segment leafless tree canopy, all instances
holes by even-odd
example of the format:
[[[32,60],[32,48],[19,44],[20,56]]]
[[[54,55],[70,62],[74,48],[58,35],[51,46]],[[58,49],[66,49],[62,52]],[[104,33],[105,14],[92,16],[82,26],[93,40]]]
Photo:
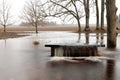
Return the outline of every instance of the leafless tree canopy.
[[[61,18],[61,20],[65,21],[68,20],[66,21],[76,20],[78,24],[79,30],[80,32],[81,30],[80,19],[85,16],[84,15],[83,2],[80,0],[48,0],[47,3],[46,7],[47,6],[48,7],[47,10],[47,16],[57,17]]]
[[[38,28],[38,23],[44,19],[45,15],[44,11],[45,11],[42,4],[40,0],[30,0],[28,3],[27,1],[24,7],[23,15],[23,19],[24,19],[28,22],[32,24],[32,25],[36,27],[36,33],[38,33],[37,26]]]
[[[10,10],[11,6],[8,4],[7,4],[6,0],[2,0],[2,3],[0,7],[0,23],[4,28],[4,32],[6,32],[6,26],[10,24],[11,24],[11,15]]]

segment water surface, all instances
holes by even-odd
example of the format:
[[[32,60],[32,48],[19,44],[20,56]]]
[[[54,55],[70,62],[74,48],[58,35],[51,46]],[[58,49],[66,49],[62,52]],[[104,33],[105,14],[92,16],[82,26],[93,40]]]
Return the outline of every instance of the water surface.
[[[102,62],[81,61],[75,61],[77,62],[66,60],[58,60],[52,61],[50,55],[50,48],[44,47],[45,44],[56,43],[74,44],[78,43],[76,44],[106,44],[106,34],[81,34],[81,38],[80,36],[79,38],[77,33],[63,32],[40,32],[38,35],[34,34],[31,35],[31,36],[19,38],[9,39],[4,40],[0,40],[0,80],[119,80],[120,78],[120,74],[119,76],[120,70],[120,44],[119,46],[120,40],[120,36],[118,36],[117,43],[118,43],[117,48],[116,50],[112,50],[110,51],[105,48],[99,48],[100,52],[102,52],[106,55],[110,54],[109,57],[111,57],[115,60],[108,60],[110,61],[104,60],[100,61]],[[40,45],[34,45],[33,42],[35,41],[39,41],[40,43]]]

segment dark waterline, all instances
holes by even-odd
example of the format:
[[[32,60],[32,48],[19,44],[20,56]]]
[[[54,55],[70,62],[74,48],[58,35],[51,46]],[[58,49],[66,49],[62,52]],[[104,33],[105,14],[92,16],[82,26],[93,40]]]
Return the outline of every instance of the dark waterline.
[[[106,34],[81,34],[81,37],[78,38],[78,34],[74,33],[62,32],[40,32],[40,34],[36,35],[33,34],[32,36],[14,39],[0,40],[0,80],[119,80],[120,78],[120,74],[119,76],[120,70],[120,44],[119,46],[120,40],[120,36],[118,36],[117,43],[118,43],[117,48],[116,50],[112,50],[110,51],[105,48],[99,48],[100,52],[106,53],[103,55],[106,55],[111,54],[108,56],[115,59],[113,60],[103,60],[100,62],[85,61],[81,61],[61,60],[51,60],[50,53],[50,48],[48,48],[44,47],[45,44],[52,43],[56,43],[75,44],[87,44],[85,43],[93,44],[106,44]],[[40,45],[33,45],[33,41],[39,41],[40,43]]]

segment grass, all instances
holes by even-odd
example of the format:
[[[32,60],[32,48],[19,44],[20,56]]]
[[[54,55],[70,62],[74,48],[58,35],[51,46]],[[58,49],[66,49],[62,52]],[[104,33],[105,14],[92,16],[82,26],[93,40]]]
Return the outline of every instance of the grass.
[[[21,26],[17,27],[7,27],[6,32],[7,30],[6,34],[4,31],[3,33],[3,27],[0,27],[0,39],[15,38],[24,36],[28,36],[30,34],[24,35],[19,35],[19,33],[24,33],[25,34],[31,32],[29,31],[35,32],[35,27],[31,27],[29,26],[27,27]],[[66,31],[77,32],[78,31],[78,27],[76,26],[63,26],[65,27],[61,26],[41,26],[43,27],[39,26],[38,29],[38,31]],[[91,25],[89,33],[106,33],[107,31],[105,26],[104,30],[96,30],[96,27],[92,26]],[[81,28],[81,33],[86,33],[86,31],[84,31],[84,27]],[[117,33],[120,33],[120,29],[119,29],[115,31],[119,32]],[[38,44],[36,41],[35,44]]]

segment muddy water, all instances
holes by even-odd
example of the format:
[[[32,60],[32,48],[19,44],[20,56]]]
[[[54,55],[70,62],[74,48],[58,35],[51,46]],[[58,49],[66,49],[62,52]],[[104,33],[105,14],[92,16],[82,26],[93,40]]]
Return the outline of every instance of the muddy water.
[[[40,32],[40,34],[36,35],[34,34],[28,37],[18,38],[14,39],[0,40],[0,80],[119,80],[120,78],[120,74],[119,76],[120,70],[120,44],[119,46],[120,41],[120,37],[118,35],[118,39],[117,41],[118,45],[116,50],[112,50],[110,51],[104,48],[100,48],[101,52],[105,53],[105,55],[111,54],[108,56],[112,58],[115,60],[103,60],[99,62],[85,61],[81,61],[63,60],[65,59],[59,60],[51,60],[50,53],[50,48],[48,48],[44,47],[45,44],[54,43],[76,44],[101,44],[106,44],[106,34],[102,35],[103,34],[81,34],[81,38],[80,36],[78,40],[78,34],[74,33],[62,32]],[[39,41],[40,43],[40,45],[33,45],[34,40],[35,41]]]

